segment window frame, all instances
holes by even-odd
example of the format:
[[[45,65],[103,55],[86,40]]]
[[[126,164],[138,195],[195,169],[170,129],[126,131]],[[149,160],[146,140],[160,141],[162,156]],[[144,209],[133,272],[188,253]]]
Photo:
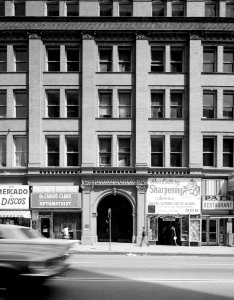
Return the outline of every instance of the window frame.
[[[151,167],[156,167],[154,168],[160,167],[164,167],[165,165],[165,137],[163,136],[151,136],[151,142],[150,146],[151,152],[151,164],[150,162]],[[162,148],[162,151],[153,151],[153,141],[157,141],[157,139],[160,143],[159,148]],[[153,164],[153,163],[155,160],[153,157],[154,155],[160,157],[157,160],[158,161],[162,160],[161,161],[161,164]]]
[[[131,165],[131,137],[123,137],[119,136],[118,139],[118,167],[130,167]],[[120,142],[122,141],[124,140],[128,141],[129,145],[128,145],[129,147],[126,147],[121,149],[120,146]],[[124,161],[128,161],[128,164],[124,165],[121,165],[120,161],[122,157]],[[127,148],[127,151],[122,150],[125,149]]]
[[[99,115],[98,113],[99,118],[105,119],[108,118],[112,118],[113,114],[113,94],[112,90],[98,90],[99,104]],[[101,96],[104,95],[109,95],[109,105],[101,104]],[[108,114],[103,114],[101,113],[102,109],[107,110],[111,113]]]
[[[113,47],[111,46],[106,47],[104,46],[99,46],[98,49],[99,66],[99,72],[108,73],[113,71]],[[102,59],[101,56],[101,52],[103,51],[110,51],[110,54],[111,60],[106,59]],[[104,68],[103,70],[102,66],[106,66],[105,70]]]
[[[15,45],[13,46],[14,56],[14,60],[15,72],[28,72],[28,48],[27,46]],[[24,52],[25,52],[25,56],[26,56],[25,60],[19,59],[19,58],[18,54]]]
[[[66,16],[69,17],[75,17],[79,16],[79,5],[79,0],[65,0],[66,2]],[[72,8],[72,7],[76,7],[78,8],[77,10],[73,10],[73,8],[70,12],[73,12],[73,14],[69,14],[69,7]]]
[[[15,166],[18,167],[27,167],[28,165],[28,138],[27,136],[23,136],[17,135],[15,136],[14,137],[14,144],[15,160]],[[26,150],[25,151],[21,151],[17,150],[17,140],[21,140],[20,139],[26,140],[25,141]],[[20,160],[21,160],[21,158],[17,158],[18,156],[18,154],[22,154],[20,156],[24,154],[25,158],[25,164],[20,164],[20,166],[17,162],[17,159]]]
[[[186,16],[186,2],[182,0],[172,0],[172,17],[182,17]],[[180,7],[180,6],[184,8],[181,10],[176,10],[174,9]]]
[[[217,17],[219,16],[218,5],[218,4],[217,0],[205,0],[205,17]],[[214,13],[212,13],[211,16],[208,12],[210,11],[207,9],[211,7],[214,7],[214,9],[212,9]]]
[[[133,15],[133,1],[131,0],[119,0],[119,16],[122,17],[132,17]]]
[[[153,119],[161,119],[165,118],[165,92],[162,90],[151,90],[151,109],[150,118]],[[158,95],[162,95],[162,104],[157,105],[153,105],[153,95]],[[156,112],[156,108],[158,108],[157,111],[158,112]],[[156,113],[157,113],[156,117],[155,114]]]
[[[216,141],[216,137],[210,136],[203,136],[203,167],[216,167],[216,146],[217,148]],[[204,151],[204,142],[205,140],[209,140],[213,142],[212,148],[213,146],[213,151]],[[213,161],[212,165],[205,165],[204,162],[204,156],[206,155],[212,155],[212,159]]]
[[[46,16],[51,17],[56,17],[60,16],[59,5],[59,1],[57,0],[46,0]],[[54,6],[55,8],[57,5],[57,9],[55,10],[51,10],[47,8],[50,8]],[[55,13],[56,12],[58,13]]]
[[[171,46],[170,49],[170,72],[173,73],[183,73],[185,68],[185,49],[181,47]],[[173,52],[177,52],[181,53],[182,59],[183,60],[178,60],[172,59],[173,53]]]
[[[202,118],[210,119],[214,119],[217,118],[217,93],[216,91],[204,90],[203,91],[203,113]],[[213,105],[204,104],[205,99],[205,95],[209,95],[211,96],[212,94],[213,98]],[[210,117],[204,115],[205,108],[212,108],[212,110],[208,110],[208,112],[212,111],[214,116]]]
[[[27,119],[28,117],[28,99],[28,94],[27,90],[21,90],[15,89],[17,90],[13,90],[15,105],[15,118],[23,119]],[[17,95],[25,95],[25,105],[24,105],[17,103],[18,102],[16,101],[20,99],[19,98],[17,99]],[[26,113],[25,114],[20,113],[20,112],[22,109],[26,111]],[[21,116],[18,116],[18,114],[19,112]]]
[[[105,136],[101,136],[98,138],[99,156],[99,166],[102,167],[108,167],[112,166],[112,138],[108,136],[104,137]],[[101,141],[103,141],[106,140],[109,142],[108,149],[106,151],[101,149]],[[109,163],[100,163],[102,162],[102,158],[107,158],[105,159],[109,160]]]
[[[1,100],[1,96],[4,95],[5,100],[5,104],[2,104],[0,99],[0,118],[7,118],[7,90],[1,89],[0,90],[0,98]],[[1,109],[4,113],[5,110],[5,112],[6,113],[1,115]]]
[[[184,91],[180,90],[171,90],[170,93],[170,119],[180,119],[180,120],[184,118]],[[173,95],[177,94],[181,95],[181,105],[172,104],[173,96]],[[171,109],[176,108],[177,108],[177,113],[177,117],[173,117],[172,114],[173,110]],[[179,116],[179,114],[181,111],[181,116]],[[179,107],[180,109],[180,111],[178,111]]]
[[[158,73],[165,72],[165,47],[159,47],[151,46],[151,72],[153,72]],[[155,60],[154,57],[153,53],[161,53],[162,55],[162,61],[161,59]]]
[[[8,166],[7,165],[7,154],[6,156],[7,150],[7,137],[2,135],[0,135],[0,141],[3,141],[4,141],[3,146],[4,147],[1,147],[2,143],[0,142],[0,168]]]
[[[223,91],[223,119],[228,119],[233,120],[234,118],[234,91]],[[233,101],[232,105],[225,105],[225,95],[231,95],[232,97],[232,103]],[[232,117],[231,118],[227,117],[224,116],[225,112],[225,108],[228,109],[228,108],[231,109],[232,113]]]
[[[223,137],[223,165],[224,169],[225,167],[229,168],[233,168],[234,164],[234,138],[232,137]],[[231,151],[224,151],[225,146],[224,145],[224,141],[231,141],[231,149],[232,147]],[[230,158],[228,158],[228,162],[229,160],[229,159],[231,160],[231,164],[226,165],[225,162],[225,156],[232,157]]]
[[[164,0],[152,0],[152,16],[155,17],[162,17],[166,16],[166,1]],[[162,12],[162,8],[160,9],[155,9],[158,7],[163,7],[163,13],[160,12]]]
[[[226,1],[226,17],[233,18],[234,16],[234,1]]]
[[[118,90],[118,118],[128,118],[126,119],[132,118],[132,91],[130,90]],[[126,105],[120,104],[121,95],[124,95],[122,94],[126,94],[130,95],[129,98],[130,100],[130,104],[128,105],[127,103]],[[125,108],[127,113],[123,116],[122,115],[120,112],[121,108]]]
[[[79,118],[80,116],[80,93],[78,89],[67,89],[65,90],[66,102],[66,118]],[[68,104],[68,97],[66,97],[70,94],[76,94],[77,96],[77,102],[76,106],[75,104]],[[68,108],[77,108],[77,116],[68,116],[68,110],[69,112]]]
[[[15,0],[13,1],[14,7],[14,16],[18,17],[22,17],[26,16],[26,4],[25,0]]]
[[[0,3],[0,16],[5,16],[5,0],[1,0]]]
[[[178,136],[171,136],[170,139],[170,166],[173,167],[184,167],[184,137]],[[181,150],[179,151],[172,151],[172,144],[173,140],[179,140],[181,143]],[[180,165],[177,165],[175,157],[176,155],[180,160]]]
[[[223,53],[223,72],[226,73],[234,73],[234,49],[229,48],[225,48],[224,46]],[[232,61],[229,61],[225,60],[225,54],[227,53],[231,53],[233,57],[232,56]],[[225,69],[226,66],[231,66],[231,70],[230,72],[226,70]]]
[[[65,137],[66,145],[66,166],[69,167],[75,167],[79,166],[79,137],[77,136],[68,135]],[[72,149],[70,152],[68,149],[68,140],[74,139],[77,143],[77,149]],[[72,155],[72,157],[76,155],[77,155],[77,164],[69,164],[69,157],[67,156]]]
[[[46,60],[47,58],[46,65],[46,71],[49,72],[60,72],[61,68],[60,69],[61,53],[60,45],[57,45],[53,46],[47,45],[46,48]],[[52,51],[56,51],[54,50],[58,51],[59,55],[59,61],[55,60],[50,60],[49,55],[50,57],[49,52]],[[55,66],[55,69],[54,69],[50,67]]]
[[[203,73],[216,73],[217,71],[217,48],[211,47],[209,47],[203,46]],[[214,60],[205,60],[205,56],[204,58],[205,53],[209,53],[214,55]],[[206,70],[206,66],[210,66],[212,67],[212,71]]]
[[[79,72],[80,70],[80,48],[77,46],[67,46],[65,47],[66,59],[66,71],[69,72]],[[68,60],[68,55],[69,57],[68,52],[69,50],[73,51],[77,51],[77,60]],[[69,65],[72,65],[74,69],[72,70],[68,70],[70,69]],[[77,64],[77,67],[74,66]]]
[[[46,96],[47,112],[47,118],[60,118],[60,90],[56,89],[47,89],[46,92]],[[53,104],[49,104],[49,96],[51,95],[57,95],[58,97],[58,99],[56,99],[58,104],[57,105]],[[58,116],[55,116],[51,115],[52,111],[53,113],[53,108],[57,108],[58,109],[57,113],[55,109],[54,114]]]
[[[99,0],[99,16],[104,17],[114,16],[113,15],[113,1],[111,0]],[[107,9],[108,8],[110,9]]]
[[[132,70],[132,49],[131,47],[123,46],[118,46],[118,68],[119,72],[131,72]],[[129,51],[130,60],[126,60],[122,59],[122,61],[120,58],[121,54],[120,56],[120,51],[127,51],[125,52]],[[121,64],[124,66],[124,70],[122,69]]]
[[[46,155],[47,159],[47,167],[59,167],[60,165],[60,137],[58,136],[46,136],[46,141],[47,157]],[[57,147],[54,151],[52,150],[49,151],[49,140],[53,140],[51,139],[56,140],[57,140],[58,146],[58,150]],[[49,164],[50,158],[49,160],[49,155],[52,156],[52,155],[56,155],[53,160],[59,162],[56,164],[52,164],[54,165]]]

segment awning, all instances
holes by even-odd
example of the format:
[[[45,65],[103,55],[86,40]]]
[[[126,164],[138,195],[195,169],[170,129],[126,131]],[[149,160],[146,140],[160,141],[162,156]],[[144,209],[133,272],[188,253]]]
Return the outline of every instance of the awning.
[[[31,218],[31,213],[32,212],[23,210],[21,211],[8,211],[0,210],[0,217],[11,218]]]

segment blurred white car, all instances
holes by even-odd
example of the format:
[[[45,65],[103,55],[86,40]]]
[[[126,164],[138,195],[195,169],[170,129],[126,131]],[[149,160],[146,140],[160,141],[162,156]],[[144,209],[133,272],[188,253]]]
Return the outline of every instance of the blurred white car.
[[[69,268],[67,261],[69,254],[69,250],[75,242],[65,240],[49,239],[42,237],[39,232],[27,227],[12,225],[8,225],[0,224],[0,287],[8,288],[13,286],[22,279],[27,279],[28,283],[30,278],[38,282],[42,282],[48,278],[62,273]]]

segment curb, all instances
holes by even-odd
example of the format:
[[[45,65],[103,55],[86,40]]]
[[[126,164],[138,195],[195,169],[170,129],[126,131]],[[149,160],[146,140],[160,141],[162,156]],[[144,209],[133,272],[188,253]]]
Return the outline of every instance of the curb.
[[[222,257],[232,257],[234,256],[234,252],[233,254],[227,253],[228,254],[208,253],[157,253],[141,252],[117,251],[82,251],[76,250],[78,251],[72,251],[71,254],[75,254],[93,255],[119,255],[138,256],[203,256]]]

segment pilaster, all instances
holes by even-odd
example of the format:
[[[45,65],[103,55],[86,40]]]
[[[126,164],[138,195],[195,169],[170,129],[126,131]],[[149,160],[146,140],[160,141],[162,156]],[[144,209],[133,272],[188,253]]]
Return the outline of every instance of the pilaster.
[[[139,244],[141,240],[142,227],[146,227],[146,193],[148,186],[143,184],[138,184],[140,185],[136,185],[137,193],[137,230],[136,243]]]
[[[41,167],[41,153],[42,143],[41,139],[42,135],[42,114],[41,116],[42,108],[42,89],[43,59],[43,45],[40,36],[36,34],[30,34],[29,37],[29,83],[28,87],[29,107],[29,111],[28,142],[29,156],[28,167]]]
[[[82,191],[82,236],[81,240],[82,244],[92,244],[97,241],[97,237],[96,237],[91,234],[94,234],[94,231],[92,227],[92,215],[91,200],[93,185],[81,185]]]

